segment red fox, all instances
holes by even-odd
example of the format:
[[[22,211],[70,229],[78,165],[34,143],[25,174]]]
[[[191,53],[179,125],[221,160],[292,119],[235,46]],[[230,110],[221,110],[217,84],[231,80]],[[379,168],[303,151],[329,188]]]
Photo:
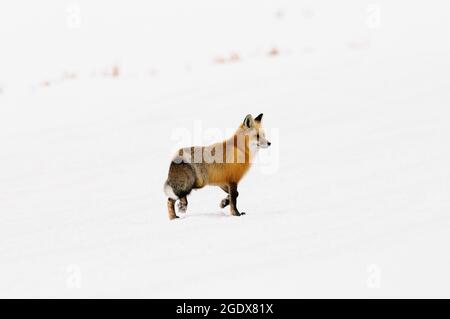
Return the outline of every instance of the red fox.
[[[207,185],[218,186],[229,195],[220,202],[220,207],[224,208],[229,205],[231,214],[235,216],[246,214],[237,209],[238,184],[251,166],[253,157],[260,148],[268,148],[271,144],[266,138],[262,125],[262,113],[255,118],[248,114],[233,136],[227,140],[208,146],[181,148],[171,162],[167,180],[164,186],[164,191],[168,199],[168,214],[170,219],[180,218],[175,213],[175,204],[178,199],[178,213],[185,213],[188,205],[187,197],[193,189],[200,189]]]

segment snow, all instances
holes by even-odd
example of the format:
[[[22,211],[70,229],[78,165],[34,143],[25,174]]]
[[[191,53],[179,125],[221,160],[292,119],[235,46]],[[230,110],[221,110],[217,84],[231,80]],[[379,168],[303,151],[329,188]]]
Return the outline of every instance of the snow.
[[[450,130],[450,43],[447,39],[449,5],[444,1],[423,2],[309,1],[300,3],[287,1],[229,1],[213,4],[209,1],[176,1],[112,5],[101,1],[77,1],[83,20],[79,29],[65,28],[67,6],[44,1],[22,12],[20,3],[0,6],[0,36],[4,39],[0,61],[0,297],[290,298],[319,297],[449,297]],[[187,215],[169,222],[163,188],[172,154],[178,146],[205,144],[227,137],[248,114],[264,113],[264,124],[271,148],[260,151],[259,160],[239,186],[238,207],[248,214],[237,218],[218,206],[225,193],[218,188],[205,188],[190,195]],[[105,76],[104,71],[117,63],[121,72],[118,77]],[[238,61],[228,61],[233,52],[238,53]],[[76,72],[75,78],[61,76],[65,72]]]

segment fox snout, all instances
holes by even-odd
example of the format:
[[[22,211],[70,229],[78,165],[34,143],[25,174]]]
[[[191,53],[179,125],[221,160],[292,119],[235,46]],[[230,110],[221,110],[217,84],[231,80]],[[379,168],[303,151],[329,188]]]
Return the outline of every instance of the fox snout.
[[[258,143],[258,146],[261,148],[268,148],[271,144],[271,142],[269,141],[265,141],[267,142],[262,142]]]

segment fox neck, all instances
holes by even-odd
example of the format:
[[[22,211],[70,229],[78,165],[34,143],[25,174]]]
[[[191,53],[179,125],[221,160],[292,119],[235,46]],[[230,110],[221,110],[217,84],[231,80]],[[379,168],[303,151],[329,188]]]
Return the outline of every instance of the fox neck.
[[[256,147],[252,147],[250,143],[250,137],[246,134],[242,128],[239,128],[233,136],[227,141],[228,143],[233,145],[235,149],[240,151],[241,153],[245,155],[245,163],[251,164],[253,160],[253,159],[257,152],[257,148]],[[236,159],[236,155],[235,153],[235,157]]]

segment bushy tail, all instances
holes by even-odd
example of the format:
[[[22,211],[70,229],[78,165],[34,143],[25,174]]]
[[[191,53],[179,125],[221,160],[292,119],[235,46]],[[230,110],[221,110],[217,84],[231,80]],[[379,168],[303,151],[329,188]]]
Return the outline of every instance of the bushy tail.
[[[196,178],[194,168],[188,163],[180,163],[172,162],[170,166],[168,179],[164,185],[164,191],[167,197],[176,200],[182,198],[186,196],[191,192],[194,187]]]
[[[167,197],[172,199],[174,200],[178,200],[179,198],[175,194],[172,187],[169,184],[167,180],[164,185],[164,192]]]

